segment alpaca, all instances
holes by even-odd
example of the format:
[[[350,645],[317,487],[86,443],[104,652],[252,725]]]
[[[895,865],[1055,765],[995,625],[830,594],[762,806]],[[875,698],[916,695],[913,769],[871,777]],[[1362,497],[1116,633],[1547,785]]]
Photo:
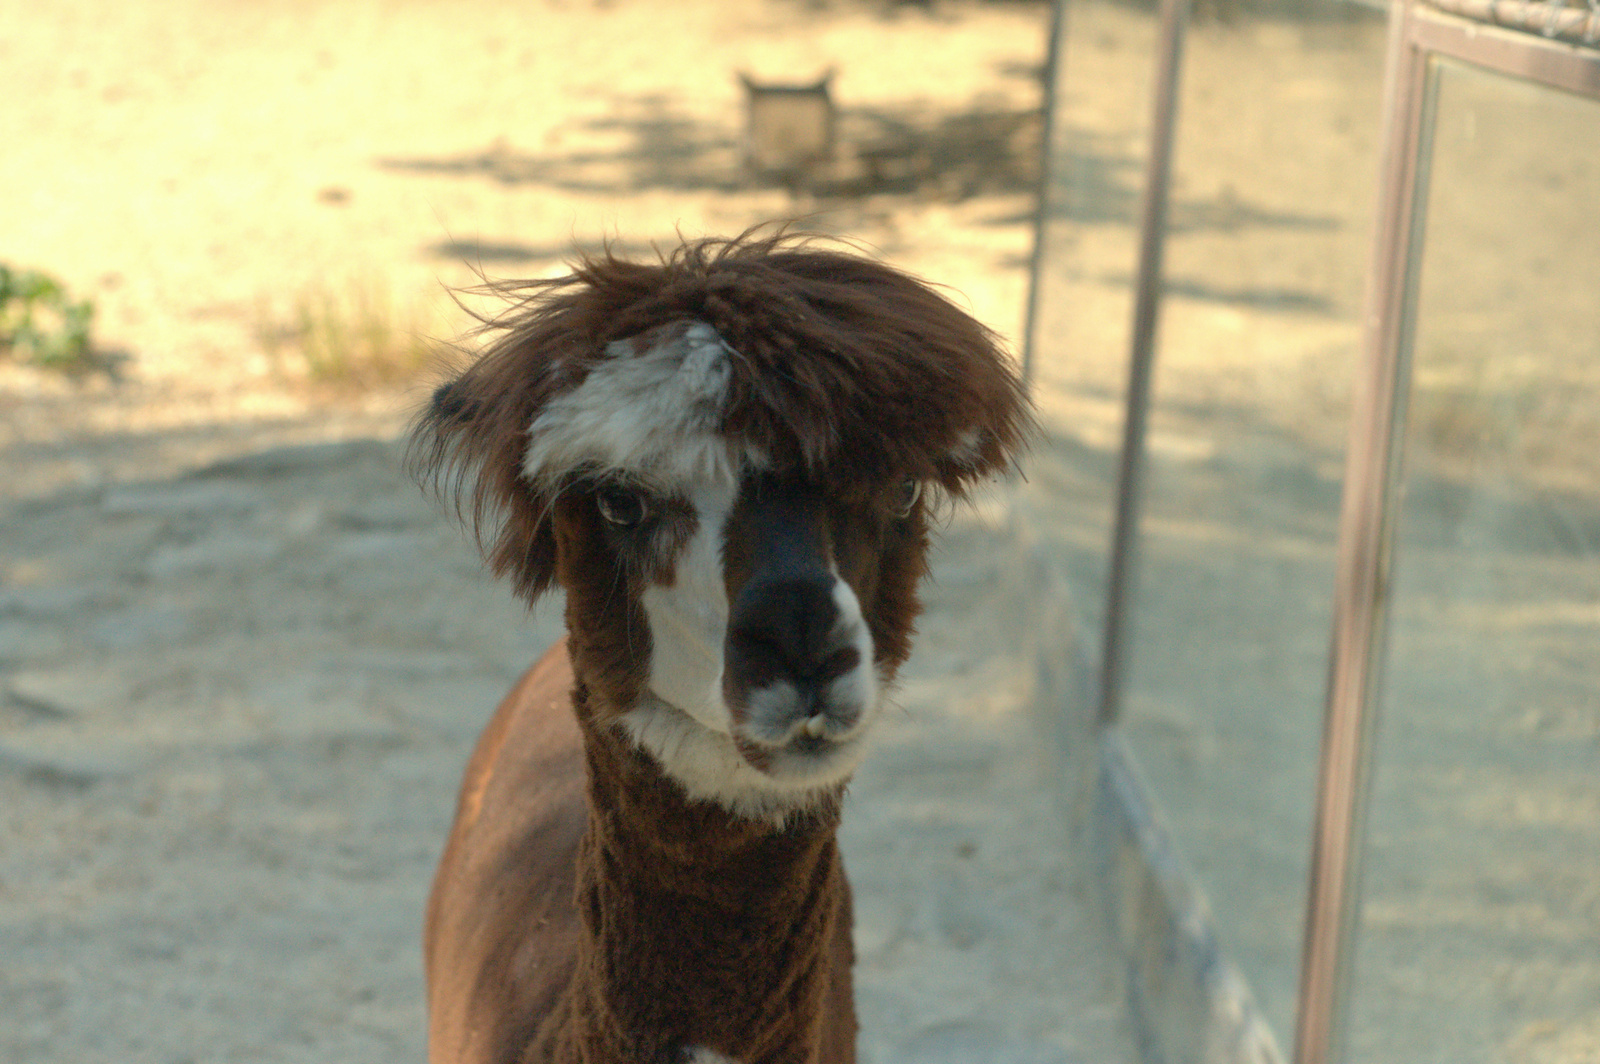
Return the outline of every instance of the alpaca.
[[[1033,422],[1019,383],[991,333],[921,282],[857,254],[778,234],[688,243],[656,263],[585,257],[566,278],[519,284],[482,357],[437,391],[412,433],[416,471],[453,495],[490,562],[530,602],[556,584],[565,592],[567,636],[529,670],[500,706],[471,757],[428,907],[425,934],[431,1062],[838,1064],[855,1060],[850,896],[836,840],[842,797],[911,640],[929,534],[932,489],[954,499],[1013,460]]]

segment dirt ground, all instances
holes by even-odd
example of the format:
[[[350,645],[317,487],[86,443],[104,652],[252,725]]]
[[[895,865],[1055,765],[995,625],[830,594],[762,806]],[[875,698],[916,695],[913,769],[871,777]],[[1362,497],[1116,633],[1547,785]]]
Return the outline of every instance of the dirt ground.
[[[395,425],[414,397],[379,393],[332,406],[311,401],[261,342],[306,293],[380,292],[407,306],[434,335],[451,336],[466,324],[446,290],[487,276],[531,277],[555,271],[574,243],[612,238],[630,251],[798,215],[809,228],[843,235],[959,292],[981,319],[1014,338],[1021,329],[1030,226],[1045,9],[1037,4],[935,5],[933,9],[774,3],[470,3],[283,0],[265,5],[172,0],[126,8],[79,1],[40,7],[8,0],[0,5],[0,53],[17,105],[0,117],[0,137],[8,146],[0,248],[7,262],[48,269],[97,304],[100,342],[121,361],[121,383],[75,387],[1,366],[0,444],[28,459],[3,490],[21,493],[182,468],[221,431],[323,437]],[[739,161],[744,105],[738,72],[769,82],[808,81],[834,67],[845,156],[863,147],[890,151],[899,170],[847,197],[800,195],[749,184]],[[108,439],[119,445],[91,453],[84,442]]]
[[[626,250],[799,214],[955,290],[981,318],[1014,339],[1021,327],[1046,8],[1033,4],[847,4],[311,0],[0,3],[0,84],[15,103],[0,113],[0,261],[49,270],[98,305],[97,337],[115,372],[74,381],[0,362],[0,1061],[34,1064],[421,1060],[420,911],[468,745],[505,687],[558,631],[558,602],[527,615],[482,576],[466,541],[399,472],[397,438],[422,386],[330,392],[270,340],[306,293],[382,291],[442,336],[462,327],[444,288],[489,276],[537,276],[555,269],[570,243],[614,236]],[[1055,1064],[1122,1059],[1121,1017],[1068,869],[1045,766],[1036,764],[1008,507],[1000,496],[952,524],[938,560],[921,645],[880,748],[855,785],[844,836],[857,897],[864,1060]],[[770,81],[808,81],[832,67],[845,147],[876,146],[900,169],[813,193],[751,185],[739,168],[740,70]]]
[[[375,292],[435,336],[463,328],[450,286],[555,271],[570,244],[612,238],[626,251],[795,215],[943,284],[1013,342],[1023,323],[1047,9],[1043,4],[404,0],[155,0],[137,5],[0,0],[1,262],[50,270],[98,305],[97,337],[114,370],[76,382],[0,361],[0,1062],[421,1060],[420,909],[468,744],[504,687],[556,632],[554,603],[528,617],[484,578],[463,539],[398,472],[396,439],[425,386],[313,387],[284,332],[306,299]],[[1356,1032],[1362,1060],[1588,1064],[1600,1058],[1595,632],[1594,328],[1569,279],[1593,276],[1595,239],[1572,195],[1594,187],[1591,113],[1446,80],[1434,232],[1455,233],[1428,262],[1390,696],[1377,782]],[[1382,16],[1355,4],[1201,5],[1187,47],[1137,632],[1126,724],[1132,746],[1213,904],[1221,933],[1281,1038],[1291,1032],[1344,436],[1359,327],[1380,109]],[[894,725],[855,785],[844,836],[857,893],[865,1060],[1059,1063],[1125,1059],[1119,1005],[1076,890],[1025,706],[1030,607],[1009,560],[1015,532],[1004,494],[950,527]],[[1057,219],[1035,384],[1050,435],[1030,464],[1025,509],[1072,579],[1084,632],[1098,632],[1148,104],[1153,19],[1138,4],[1075,0],[1066,53],[1073,200]],[[741,71],[770,82],[810,82],[833,68],[841,163],[810,192],[752,184],[740,168]]]
[[[559,632],[559,601],[527,615],[481,574],[461,538],[398,471],[398,448],[377,440],[264,450],[172,480],[133,482],[9,507],[6,550],[40,578],[5,588],[6,703],[0,739],[1,1059],[30,1062],[422,1059],[419,915],[466,753],[489,710],[529,660]],[[844,841],[858,900],[859,987],[865,1060],[1068,1062],[1116,1059],[1119,1014],[1089,947],[1094,934],[1074,896],[1047,779],[1033,758],[1024,663],[1000,620],[1016,612],[1022,593],[1006,570],[1007,533],[998,503],[950,527],[931,594],[922,654],[908,675],[876,755],[853,788]]]

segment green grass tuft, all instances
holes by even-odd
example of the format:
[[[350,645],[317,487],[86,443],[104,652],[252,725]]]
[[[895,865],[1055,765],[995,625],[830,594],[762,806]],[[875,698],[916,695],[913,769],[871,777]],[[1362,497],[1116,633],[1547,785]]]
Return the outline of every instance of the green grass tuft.
[[[92,352],[91,335],[94,307],[91,300],[73,300],[59,280],[41,271],[15,269],[0,262],[0,353],[32,365],[73,374],[85,373],[97,364]]]

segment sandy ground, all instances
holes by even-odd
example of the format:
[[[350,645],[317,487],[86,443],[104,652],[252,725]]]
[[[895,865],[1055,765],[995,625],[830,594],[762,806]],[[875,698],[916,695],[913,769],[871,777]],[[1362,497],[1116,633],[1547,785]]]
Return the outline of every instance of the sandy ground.
[[[395,441],[418,388],[335,393],[308,386],[294,356],[263,344],[306,292],[383,291],[443,336],[458,330],[444,286],[552,271],[571,242],[613,235],[628,249],[800,213],[952,288],[1008,337],[1021,330],[1044,7],[947,3],[884,13],[868,5],[352,2],[31,4],[0,1],[0,84],[17,104],[0,113],[0,260],[50,270],[99,305],[97,336],[116,373],[75,382],[0,363],[0,1057],[9,1063],[421,1060],[420,911],[469,742],[506,686],[557,632],[557,603],[528,616],[481,576],[466,542],[399,473]],[[953,523],[939,559],[921,646],[877,755],[855,785],[844,837],[857,893],[864,1060],[1053,1063],[1120,1060],[1124,1032],[1064,855],[1061,832],[1027,713],[1023,592],[1008,566],[1010,523],[999,499]],[[774,81],[805,81],[833,66],[846,146],[889,144],[903,169],[846,197],[753,187],[739,171],[740,70]]]
[[[6,369],[1,444],[28,461],[7,492],[183,467],[210,434],[250,427],[290,434],[295,419],[315,421],[314,435],[368,430],[410,408],[409,396],[371,395],[331,408],[310,403],[260,342],[305,293],[381,292],[406,305],[433,334],[452,336],[465,324],[445,290],[486,275],[524,277],[553,272],[574,243],[613,238],[626,250],[802,215],[810,228],[842,234],[957,290],[981,318],[1013,338],[1020,332],[1027,251],[1045,11],[1038,5],[945,6],[884,16],[867,4],[818,9],[779,3],[598,4],[307,2],[256,4],[169,0],[130,8],[71,1],[48,9],[7,0],[0,8],[5,77],[20,105],[0,116],[0,141],[8,145],[0,245],[7,262],[49,269],[98,304],[101,344],[124,357],[121,385],[74,388]],[[744,102],[737,72],[778,83],[809,80],[833,66],[846,156],[860,147],[914,147],[896,176],[849,198],[804,197],[747,183],[739,161]],[[92,455],[83,442],[112,438],[119,446]]]
[[[421,388],[310,388],[293,350],[271,345],[306,295],[382,292],[436,336],[463,327],[444,290],[475,277],[547,274],[572,242],[612,236],[627,250],[798,214],[954,289],[979,317],[1015,340],[1022,328],[1046,9],[1030,4],[594,3],[156,0],[138,5],[0,0],[0,84],[17,104],[0,111],[0,261],[51,270],[98,304],[98,338],[117,371],[78,382],[0,364],[0,1061],[420,1060],[419,910],[468,743],[505,685],[554,634],[552,606],[528,618],[481,576],[463,540],[397,473],[394,441]],[[1564,278],[1594,276],[1593,240],[1571,198],[1599,175],[1593,153],[1522,152],[1536,124],[1549,144],[1584,145],[1592,117],[1468,87],[1447,98],[1441,142],[1467,180],[1439,184],[1437,231],[1458,233],[1430,262],[1413,452],[1386,752],[1379,765],[1358,1029],[1363,1060],[1587,1064],[1600,1059],[1595,632],[1594,330]],[[1291,1030],[1342,454],[1375,172],[1382,22],[1351,5],[1305,5],[1294,16],[1199,20],[1188,43],[1140,612],[1126,729],[1183,850],[1211,894],[1222,934],[1281,1037]],[[1000,501],[952,526],[895,726],[857,783],[845,835],[858,895],[864,1056],[872,1061],[1118,1061],[1126,1039],[1063,853],[1023,705],[1028,604],[1005,560],[1010,524]],[[1073,134],[1071,223],[1055,225],[1036,385],[1051,435],[1030,466],[1026,509],[1074,581],[1084,631],[1098,631],[1148,99],[1151,17],[1131,5],[1076,0],[1061,115]],[[798,194],[748,183],[739,166],[740,70],[770,81],[806,82],[835,67],[846,187]],[[870,149],[898,167],[868,183],[854,157]]]
[[[532,656],[559,633],[559,601],[528,615],[483,577],[459,536],[400,474],[394,444],[361,441],[260,452],[174,480],[132,483],[12,507],[6,547],[47,578],[5,589],[6,703],[0,739],[1,1058],[10,1061],[421,1060],[422,1018],[418,918],[466,752],[490,709]],[[865,1060],[1065,1062],[1117,1060],[1119,1013],[1090,947],[1095,935],[1074,895],[1045,768],[1034,761],[1025,667],[1006,619],[1019,611],[1023,593],[1007,570],[1007,530],[997,503],[949,528],[924,625],[924,650],[907,676],[875,756],[854,785],[844,838],[857,896],[862,1047]]]

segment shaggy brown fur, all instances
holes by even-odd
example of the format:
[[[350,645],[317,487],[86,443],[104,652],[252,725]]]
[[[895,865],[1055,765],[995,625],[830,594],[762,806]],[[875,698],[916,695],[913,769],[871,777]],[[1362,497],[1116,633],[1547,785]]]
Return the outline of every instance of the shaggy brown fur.
[[[566,591],[569,638],[534,666],[502,704],[474,752],[429,905],[426,936],[432,1062],[682,1063],[690,1048],[706,1048],[742,1064],[840,1064],[854,1060],[849,892],[836,842],[842,783],[778,819],[744,817],[713,801],[696,801],[615,723],[645,696],[652,639],[640,599],[647,585],[673,582],[671,557],[639,560],[601,517],[593,481],[606,470],[574,468],[552,483],[523,475],[531,425],[548,402],[580,384],[619,339],[640,351],[689,320],[711,324],[732,353],[733,376],[717,433],[759,447],[771,460],[767,500],[748,482],[729,518],[722,551],[729,601],[733,603],[763,550],[750,540],[782,510],[857,596],[879,673],[888,679],[908,654],[927,539],[926,502],[897,508],[892,498],[909,477],[957,494],[1007,463],[1031,424],[1019,386],[989,332],[918,281],[857,256],[781,238],[744,238],[687,245],[662,264],[586,259],[568,279],[526,284],[483,357],[438,393],[415,433],[419,470],[459,493],[493,567],[530,600],[556,582]]]
[[[434,882],[425,932],[430,1011],[430,1061],[673,1062],[688,1044],[714,1047],[738,1062],[853,1061],[855,1023],[849,976],[852,959],[849,892],[835,841],[836,804],[776,831],[705,803],[692,803],[614,729],[600,731],[586,756],[571,704],[584,708],[562,643],[531,669],[498,709],[469,763],[452,834]],[[584,760],[591,777],[622,785],[590,788],[593,813],[585,809]],[[776,954],[765,947],[774,941],[793,946]]]
[[[953,495],[1003,469],[1033,428],[1027,402],[994,334],[929,287],[880,263],[785,237],[743,238],[686,244],[661,264],[644,264],[606,256],[583,260],[569,277],[498,286],[516,305],[489,326],[499,337],[464,374],[439,389],[414,432],[416,466],[425,478],[441,477],[460,494],[495,573],[511,577],[518,591],[530,600],[549,588],[556,571],[549,495],[533,491],[519,473],[531,422],[551,397],[576,386],[603,355],[606,344],[686,320],[706,321],[740,356],[722,430],[727,437],[752,441],[781,465],[828,479],[846,473],[870,481],[901,474],[936,483]],[[970,462],[952,459],[967,432],[973,432]]]

